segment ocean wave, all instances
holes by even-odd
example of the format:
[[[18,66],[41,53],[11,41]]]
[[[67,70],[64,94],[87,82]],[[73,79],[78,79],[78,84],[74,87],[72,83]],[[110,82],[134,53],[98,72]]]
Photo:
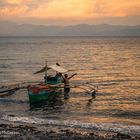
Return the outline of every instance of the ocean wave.
[[[126,134],[139,135],[140,135],[140,126],[136,125],[127,125],[116,123],[87,123],[74,120],[68,121],[70,120],[62,120],[44,119],[33,117],[21,117],[13,115],[9,115],[5,114],[7,115],[2,115],[2,118],[0,119],[12,122],[25,123],[33,124],[44,125],[45,125],[62,126],[76,128],[80,128],[89,129],[105,131],[118,132]]]

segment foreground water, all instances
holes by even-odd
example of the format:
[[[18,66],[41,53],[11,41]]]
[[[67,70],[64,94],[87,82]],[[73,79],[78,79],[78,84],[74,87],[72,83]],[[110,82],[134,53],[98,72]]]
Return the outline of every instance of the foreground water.
[[[98,91],[95,98],[93,99],[81,89],[71,89],[70,98],[65,100],[62,95],[56,100],[39,108],[30,109],[27,92],[25,89],[18,91],[11,95],[0,99],[0,115],[2,120],[14,121],[30,123],[37,123],[39,126],[41,123],[53,125],[58,125],[100,129],[103,130],[122,131],[129,133],[140,134],[140,71],[140,39],[135,37],[125,37],[121,38],[109,37],[71,37],[67,38],[63,37],[0,37],[0,81],[1,85],[12,83],[16,83],[28,81],[43,80],[43,74],[35,75],[31,74],[43,66],[46,59],[49,65],[59,62],[64,67],[68,69],[70,74],[77,72],[79,74],[71,80],[71,84],[80,84],[88,82],[98,86]]]

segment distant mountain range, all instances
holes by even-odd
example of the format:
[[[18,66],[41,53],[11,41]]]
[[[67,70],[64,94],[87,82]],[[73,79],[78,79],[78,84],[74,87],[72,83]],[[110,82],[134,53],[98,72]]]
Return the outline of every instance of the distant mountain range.
[[[0,36],[140,36],[140,25],[135,26],[119,25],[110,25],[106,24],[94,25],[82,24],[71,26],[52,26],[38,25],[26,24],[22,24],[20,25],[13,22],[4,21],[0,21]]]

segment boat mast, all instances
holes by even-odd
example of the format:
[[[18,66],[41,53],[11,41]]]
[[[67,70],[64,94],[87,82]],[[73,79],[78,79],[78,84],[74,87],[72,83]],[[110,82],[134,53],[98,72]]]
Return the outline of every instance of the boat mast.
[[[47,79],[47,59],[45,62],[45,76]]]

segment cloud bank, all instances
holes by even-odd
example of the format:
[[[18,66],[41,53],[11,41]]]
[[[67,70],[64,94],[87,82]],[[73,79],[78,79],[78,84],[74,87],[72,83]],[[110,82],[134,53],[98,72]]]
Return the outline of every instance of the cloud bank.
[[[82,22],[97,23],[96,19],[97,20],[101,22],[106,22],[107,20],[110,22],[114,19],[121,19],[126,21],[126,17],[131,17],[140,17],[140,1],[138,0],[108,0],[1,0],[0,3],[0,15],[1,19],[5,20],[9,20],[26,21],[30,21],[30,22],[39,20],[42,21],[50,23],[55,22],[60,23],[64,23],[64,24],[69,22],[71,23]],[[135,18],[132,20],[137,20],[132,22],[137,22],[137,25],[139,21]],[[131,22],[131,21],[128,20],[128,22]]]

